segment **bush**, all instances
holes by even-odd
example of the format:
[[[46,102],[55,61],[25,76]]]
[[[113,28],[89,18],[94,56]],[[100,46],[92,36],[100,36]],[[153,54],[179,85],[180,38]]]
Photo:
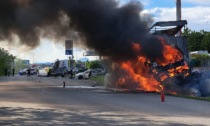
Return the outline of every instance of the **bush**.
[[[195,67],[200,67],[201,63],[201,60],[194,58],[192,58],[190,62],[190,66]]]
[[[9,54],[7,50],[5,50],[2,48],[0,48],[0,76],[4,74],[4,70],[7,69],[12,69],[12,64],[13,66],[12,62],[13,64],[15,57],[13,55]]]
[[[100,62],[101,61],[90,61],[92,62],[87,62],[86,65],[87,68],[90,69],[103,68]]]
[[[206,54],[193,54],[192,56],[191,54],[191,58],[190,65],[193,67],[201,67],[201,61],[204,60],[210,59],[210,56]]]

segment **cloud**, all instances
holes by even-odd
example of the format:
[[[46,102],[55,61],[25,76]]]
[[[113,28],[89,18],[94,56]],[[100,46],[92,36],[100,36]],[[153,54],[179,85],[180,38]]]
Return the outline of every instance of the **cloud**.
[[[141,0],[141,3],[145,6],[146,6],[152,3],[152,1],[150,0]]]
[[[187,20],[188,22],[188,27],[193,30],[199,31],[201,30],[210,31],[210,7],[197,6],[197,7],[186,8],[182,8],[182,20]],[[176,8],[155,8],[148,10],[144,10],[143,14],[144,13],[148,13],[153,15],[155,21],[167,21],[176,20]]]
[[[52,42],[51,40],[45,39],[41,39],[41,44],[33,51],[34,53],[34,62],[53,62],[57,59],[65,59],[68,57],[65,54],[65,49],[63,45],[60,43],[62,42],[58,43]]]

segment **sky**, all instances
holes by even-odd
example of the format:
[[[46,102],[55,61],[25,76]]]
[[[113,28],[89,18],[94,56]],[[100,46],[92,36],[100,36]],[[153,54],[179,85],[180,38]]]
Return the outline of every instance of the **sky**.
[[[65,55],[65,51],[64,42],[52,42],[52,40],[45,39],[41,39],[41,43],[36,49],[32,50],[25,46],[20,46],[17,41],[17,43],[12,45],[8,44],[8,42],[0,42],[0,47],[4,47],[5,49],[9,50],[10,53],[22,59],[26,59],[30,60],[30,63],[43,62],[53,62],[57,59],[68,59],[68,55]],[[192,30],[199,31],[201,30],[210,31],[210,0],[182,0],[182,20],[187,20],[188,22],[188,28]],[[176,20],[176,0],[137,0],[139,1],[143,4],[144,8],[143,12],[142,13],[150,14],[154,18],[154,22],[159,21],[169,21]],[[86,58],[82,55],[85,51],[85,49],[77,48],[73,48],[74,54],[74,58],[75,60],[79,60],[81,58]],[[117,0],[120,4],[121,5],[122,5],[128,2],[130,0]],[[86,57],[87,58],[92,59],[96,59],[99,57]]]

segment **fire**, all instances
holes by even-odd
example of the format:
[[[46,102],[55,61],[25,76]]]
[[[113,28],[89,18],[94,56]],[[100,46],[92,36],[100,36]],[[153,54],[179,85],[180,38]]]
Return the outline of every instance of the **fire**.
[[[162,53],[164,58],[160,59],[155,59],[155,61],[152,61],[146,57],[142,55],[139,55],[136,60],[125,61],[120,63],[120,68],[124,70],[125,72],[124,76],[119,78],[117,82],[117,86],[122,87],[129,84],[137,84],[137,86],[133,86],[132,88],[136,88],[138,90],[150,91],[161,92],[164,88],[167,79],[170,78],[174,77],[179,74],[185,74],[182,76],[186,76],[190,73],[186,72],[183,72],[189,69],[187,64],[183,61],[183,54],[176,48],[167,44],[166,43],[162,38],[161,40],[163,47]],[[132,45],[134,52],[138,53],[142,49],[141,45],[137,43],[133,43]],[[173,64],[178,64],[174,67]],[[177,92],[173,92],[174,95]]]

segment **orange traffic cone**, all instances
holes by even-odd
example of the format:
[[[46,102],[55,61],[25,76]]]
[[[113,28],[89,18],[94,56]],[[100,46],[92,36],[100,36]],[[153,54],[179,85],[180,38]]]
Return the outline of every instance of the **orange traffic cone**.
[[[165,100],[165,94],[163,90],[161,93],[161,102],[164,102]]]

